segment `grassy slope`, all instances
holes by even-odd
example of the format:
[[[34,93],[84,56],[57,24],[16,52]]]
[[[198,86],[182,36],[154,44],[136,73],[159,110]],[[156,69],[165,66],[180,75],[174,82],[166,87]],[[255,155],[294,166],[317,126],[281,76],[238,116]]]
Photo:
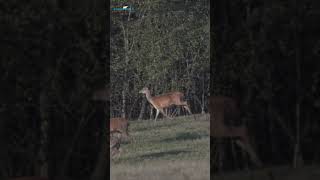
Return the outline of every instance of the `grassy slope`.
[[[183,179],[191,179],[208,180],[210,172],[210,149],[209,126],[209,115],[197,116],[196,120],[192,117],[177,117],[171,120],[169,119],[160,119],[155,123],[152,121],[131,121],[129,131],[132,141],[122,146],[121,156],[114,159],[111,163],[111,180],[136,180],[147,180],[164,179],[168,180],[172,179],[176,180]]]

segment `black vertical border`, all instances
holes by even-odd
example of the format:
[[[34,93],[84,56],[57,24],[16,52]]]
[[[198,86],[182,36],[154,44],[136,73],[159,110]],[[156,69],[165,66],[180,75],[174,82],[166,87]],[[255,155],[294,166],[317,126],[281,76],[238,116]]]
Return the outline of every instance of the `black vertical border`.
[[[214,56],[214,17],[215,19],[214,13],[215,9],[214,5],[216,1],[209,1],[210,5],[210,89],[210,95],[211,97],[212,93],[213,76],[214,70],[213,72]],[[213,165],[212,161],[213,155],[212,149],[213,151],[213,140],[211,137],[211,131],[212,127],[211,118],[211,114],[209,114],[210,116],[210,179],[213,179]],[[208,100],[208,104],[210,103]],[[209,111],[208,111],[209,113],[211,112]]]
[[[228,20],[226,5],[231,1],[227,0],[215,0],[210,2],[210,58],[210,96],[214,95],[214,84],[218,81],[215,81],[219,79],[217,71],[219,70],[219,62],[223,61],[221,53],[228,47],[225,46],[226,42],[228,33],[226,28],[226,24]],[[210,179],[213,179],[213,152],[213,148],[214,144],[213,139],[210,135]],[[212,120],[212,116],[210,113],[210,131],[213,125]]]
[[[105,12],[106,22],[106,30],[105,29],[106,35],[106,67],[107,80],[109,87],[109,92],[111,92],[110,81],[111,83],[110,76],[110,0],[102,0],[107,2],[105,2],[106,8]],[[107,127],[107,132],[110,132],[109,121],[110,123],[110,101],[108,101],[107,104],[107,109],[108,109],[107,113],[107,117],[106,126],[103,127]],[[110,162],[110,156],[109,147],[108,148],[108,160],[107,177],[111,178],[110,177],[110,167],[111,169]],[[109,146],[110,142],[108,137],[107,139],[108,145]],[[109,134],[106,135],[109,137]]]

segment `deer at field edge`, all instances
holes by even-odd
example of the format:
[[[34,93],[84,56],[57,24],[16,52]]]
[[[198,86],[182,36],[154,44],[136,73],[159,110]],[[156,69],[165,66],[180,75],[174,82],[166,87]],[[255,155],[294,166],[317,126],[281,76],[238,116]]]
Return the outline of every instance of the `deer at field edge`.
[[[143,88],[143,89],[138,92],[144,94],[145,94],[148,101],[156,110],[156,116],[154,120],[155,121],[156,121],[160,111],[165,117],[171,118],[162,110],[165,108],[167,108],[171,106],[172,105],[181,106],[188,111],[189,114],[192,114],[189,106],[187,102],[182,100],[183,96],[184,96],[183,93],[179,92],[180,91],[175,91],[160,95],[155,96],[151,96],[150,90],[146,87]]]

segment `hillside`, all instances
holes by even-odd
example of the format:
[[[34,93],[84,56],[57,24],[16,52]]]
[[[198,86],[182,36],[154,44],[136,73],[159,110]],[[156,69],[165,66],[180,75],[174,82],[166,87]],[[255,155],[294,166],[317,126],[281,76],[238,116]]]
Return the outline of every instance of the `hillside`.
[[[131,121],[129,131],[131,137],[131,141],[123,145],[121,154],[113,160],[111,162],[111,180],[132,179],[142,180],[147,179],[164,179],[168,180],[173,179],[177,180],[182,179],[194,179],[205,180],[209,179],[210,169],[210,152],[209,123],[209,114],[204,115],[197,115],[195,120],[193,116],[183,116],[172,119],[160,119],[155,122],[153,120]]]

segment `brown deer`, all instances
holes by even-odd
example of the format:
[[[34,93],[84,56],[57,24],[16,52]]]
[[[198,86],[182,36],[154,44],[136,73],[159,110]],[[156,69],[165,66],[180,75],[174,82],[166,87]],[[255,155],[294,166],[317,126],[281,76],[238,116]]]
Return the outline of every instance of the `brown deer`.
[[[171,106],[172,105],[181,106],[187,110],[189,114],[192,114],[188,104],[186,101],[182,101],[183,95],[184,94],[178,91],[171,92],[164,94],[152,97],[150,91],[147,87],[144,87],[143,89],[138,92],[144,94],[145,94],[148,101],[157,111],[156,110],[156,115],[154,121],[156,121],[160,111],[165,117],[171,118],[162,110],[165,108],[167,108]]]
[[[117,118],[111,118],[110,121],[110,133],[114,132],[118,132],[122,134],[126,138],[130,137],[129,136],[128,130],[129,126],[129,124],[128,120],[124,118],[119,117]]]
[[[246,125],[234,126],[228,126],[224,123],[226,119],[236,121],[240,120],[240,110],[237,102],[233,98],[222,96],[211,96],[209,100],[210,124],[210,136],[214,138],[224,138],[222,137],[238,138],[235,143],[241,148],[249,154],[250,158],[259,168],[262,164],[255,152],[250,142],[248,133]]]
[[[117,118],[111,118],[110,121],[110,156],[113,157],[117,154],[120,154],[121,151],[120,146],[122,141],[122,137],[125,137],[127,140],[129,136],[128,130],[129,124],[128,120],[124,118],[119,117]]]

